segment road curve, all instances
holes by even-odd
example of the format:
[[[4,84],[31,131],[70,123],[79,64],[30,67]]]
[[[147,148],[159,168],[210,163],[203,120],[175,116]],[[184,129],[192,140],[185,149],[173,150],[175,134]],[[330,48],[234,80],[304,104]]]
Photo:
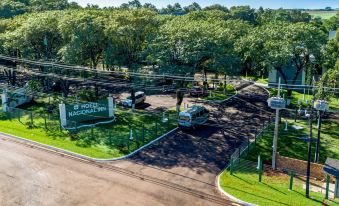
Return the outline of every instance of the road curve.
[[[142,179],[137,176],[129,175],[93,165],[72,159],[66,158],[59,155],[13,142],[5,136],[1,136],[0,139],[0,176],[0,206],[57,206],[61,205],[66,206],[84,206],[140,205],[193,205],[191,204],[204,206],[207,205],[228,205],[227,201],[223,202],[217,199],[214,201],[206,197],[185,191],[152,181]]]

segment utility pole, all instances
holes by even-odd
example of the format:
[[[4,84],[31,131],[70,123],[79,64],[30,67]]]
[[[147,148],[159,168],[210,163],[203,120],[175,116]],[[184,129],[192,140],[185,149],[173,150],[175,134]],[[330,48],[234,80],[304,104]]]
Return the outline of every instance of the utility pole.
[[[307,115],[309,120],[309,124],[310,130],[308,144],[308,152],[307,169],[306,186],[306,197],[309,198],[310,186],[310,182],[311,164],[311,158],[312,140],[313,140],[312,137],[313,127],[312,129],[313,114],[315,101],[315,97],[314,78],[313,76],[312,86],[313,94],[313,99],[311,107],[311,110],[309,114]]]
[[[278,143],[279,127],[279,111],[280,113],[279,109],[276,109],[275,126],[274,132],[273,147],[272,162],[272,166],[273,170],[276,170],[276,166],[277,150]]]
[[[320,142],[321,129],[322,113],[321,111],[318,111],[318,130],[317,139],[315,153],[315,158],[314,162],[317,163],[318,163],[319,159]]]
[[[279,125],[279,114],[280,110],[285,108],[286,104],[286,103],[284,99],[280,97],[280,92],[281,78],[279,78],[278,91],[277,97],[273,97],[268,100],[268,104],[271,108],[276,110],[275,125],[273,143],[272,150],[272,166],[273,170],[276,170],[277,166],[276,165],[277,151],[278,143]]]

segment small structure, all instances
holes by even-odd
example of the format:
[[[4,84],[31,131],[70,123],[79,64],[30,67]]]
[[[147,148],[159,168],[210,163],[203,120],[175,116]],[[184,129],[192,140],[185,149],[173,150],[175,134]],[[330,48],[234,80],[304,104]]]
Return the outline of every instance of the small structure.
[[[335,199],[336,198],[339,198],[339,160],[333,159],[328,157],[325,163],[323,171],[327,174],[335,177],[336,179],[334,194]]]
[[[329,110],[329,105],[327,101],[321,100],[316,100],[314,104],[314,109],[321,111],[325,111]]]
[[[273,109],[279,110],[287,108],[286,107],[286,103],[284,99],[280,97],[271,97],[273,98],[269,98],[267,101],[269,107]]]
[[[1,93],[2,107],[3,112],[8,112],[10,108],[14,108],[26,103],[27,103],[33,100],[32,95],[28,95],[26,89],[27,91],[26,87],[22,87],[13,91],[8,91],[7,88],[4,89],[2,95]]]

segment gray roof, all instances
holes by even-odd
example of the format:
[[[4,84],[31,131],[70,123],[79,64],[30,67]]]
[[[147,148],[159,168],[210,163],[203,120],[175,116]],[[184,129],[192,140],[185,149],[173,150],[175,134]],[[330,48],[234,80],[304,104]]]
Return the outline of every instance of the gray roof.
[[[330,158],[327,158],[326,162],[325,163],[323,171],[328,174],[337,177],[335,178],[339,178],[339,160],[334,159]]]
[[[335,30],[331,30],[330,32],[329,30],[329,38],[330,40],[336,38],[336,31]]]

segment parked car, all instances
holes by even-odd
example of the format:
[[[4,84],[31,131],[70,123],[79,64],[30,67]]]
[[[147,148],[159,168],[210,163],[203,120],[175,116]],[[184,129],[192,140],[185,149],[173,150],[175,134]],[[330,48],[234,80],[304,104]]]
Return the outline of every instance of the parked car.
[[[138,104],[144,103],[146,100],[146,94],[144,92],[140,91],[135,93],[135,102],[136,106]],[[129,97],[126,98],[128,99],[124,99],[126,100],[121,101],[122,106],[128,107],[132,107],[132,99],[130,95]]]
[[[208,91],[207,90],[202,88],[198,86],[194,86],[189,92],[190,96],[195,97],[203,96],[208,94]]]
[[[179,113],[178,124],[179,128],[195,128],[196,126],[205,124],[208,121],[209,117],[209,112],[205,107],[201,106],[193,106]]]

